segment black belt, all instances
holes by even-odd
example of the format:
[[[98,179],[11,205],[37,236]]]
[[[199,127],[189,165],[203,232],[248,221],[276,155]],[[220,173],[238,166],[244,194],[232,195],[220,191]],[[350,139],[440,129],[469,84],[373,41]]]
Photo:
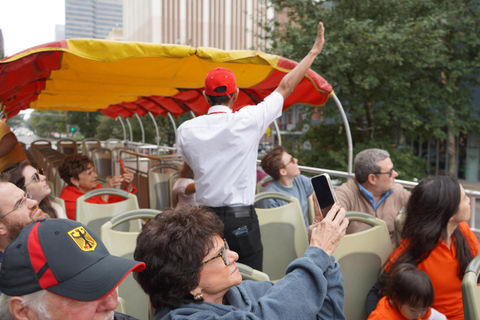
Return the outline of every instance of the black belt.
[[[225,217],[243,218],[250,217],[255,213],[255,209],[253,205],[248,205],[250,206],[241,206],[231,207],[227,206],[217,207],[209,207],[212,211],[216,213],[220,218]]]

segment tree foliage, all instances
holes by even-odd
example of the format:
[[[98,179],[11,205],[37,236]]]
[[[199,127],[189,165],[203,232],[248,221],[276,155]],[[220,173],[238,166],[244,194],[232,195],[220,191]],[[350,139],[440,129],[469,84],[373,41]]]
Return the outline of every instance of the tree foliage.
[[[28,122],[38,136],[43,137],[52,137],[51,132],[56,132],[60,134],[66,133],[66,126],[67,120],[66,116],[65,111],[48,110],[37,110],[32,113]]]
[[[448,131],[455,135],[477,129],[479,124],[477,112],[473,108],[471,87],[479,84],[480,50],[480,12],[478,1],[464,0],[346,0],[331,2],[306,0],[272,0],[275,9],[288,17],[288,23],[280,23],[278,19],[265,26],[272,41],[272,52],[299,61],[310,49],[320,20],[324,23],[326,31],[326,42],[322,53],[311,67],[331,83],[349,118],[355,146],[367,146],[394,145],[400,135],[410,138],[431,138],[446,139]],[[323,149],[317,149],[314,141],[311,152],[322,157],[326,147],[329,151],[328,161],[336,161],[344,150],[319,143]],[[337,111],[330,102],[323,110],[324,116],[339,120]],[[312,126],[307,136],[313,138],[319,129]],[[330,141],[336,146],[342,144],[337,141]]]

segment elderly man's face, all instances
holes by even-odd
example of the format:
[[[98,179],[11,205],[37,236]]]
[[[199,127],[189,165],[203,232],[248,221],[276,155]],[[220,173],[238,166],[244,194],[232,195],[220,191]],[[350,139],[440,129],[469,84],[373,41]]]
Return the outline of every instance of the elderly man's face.
[[[398,177],[398,173],[393,169],[394,167],[390,157],[377,162],[381,167],[380,171],[377,175],[379,183],[377,184],[379,190],[382,194],[392,190],[395,184],[395,178]]]
[[[100,300],[87,302],[77,301],[62,297],[49,292],[47,300],[47,309],[50,316],[50,320],[113,320],[114,311],[118,303],[116,290],[112,290],[114,291]]]
[[[0,182],[0,236],[6,236],[12,239],[27,225],[41,218],[49,218],[49,216],[40,209],[37,201],[30,199],[25,199],[25,192],[17,187],[13,184],[8,182]]]

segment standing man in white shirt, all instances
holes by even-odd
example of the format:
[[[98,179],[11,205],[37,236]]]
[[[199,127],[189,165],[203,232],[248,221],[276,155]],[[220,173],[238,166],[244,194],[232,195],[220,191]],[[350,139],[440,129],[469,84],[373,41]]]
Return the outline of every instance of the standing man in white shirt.
[[[231,250],[236,251],[240,257],[238,261],[258,270],[262,270],[263,253],[257,216],[253,206],[255,193],[256,171],[256,162],[258,154],[258,143],[270,124],[281,115],[284,101],[303,78],[316,58],[322,50],[324,42],[324,24],[319,23],[316,41],[308,54],[294,69],[283,78],[276,90],[257,105],[247,106],[236,112],[232,112],[233,105],[239,93],[233,73],[226,68],[217,68],[210,71],[205,80],[205,90],[203,94],[206,100],[211,106],[207,114],[185,122],[178,128],[177,141],[178,152],[194,171],[197,204],[208,206],[218,215],[225,225],[224,233]]]

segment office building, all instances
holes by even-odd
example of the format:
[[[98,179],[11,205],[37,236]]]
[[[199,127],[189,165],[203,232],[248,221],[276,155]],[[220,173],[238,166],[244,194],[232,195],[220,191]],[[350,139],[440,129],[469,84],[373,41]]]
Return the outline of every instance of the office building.
[[[123,0],[65,0],[65,18],[66,22],[65,29],[65,39],[80,38],[104,39],[114,27],[122,27],[123,21]]]

